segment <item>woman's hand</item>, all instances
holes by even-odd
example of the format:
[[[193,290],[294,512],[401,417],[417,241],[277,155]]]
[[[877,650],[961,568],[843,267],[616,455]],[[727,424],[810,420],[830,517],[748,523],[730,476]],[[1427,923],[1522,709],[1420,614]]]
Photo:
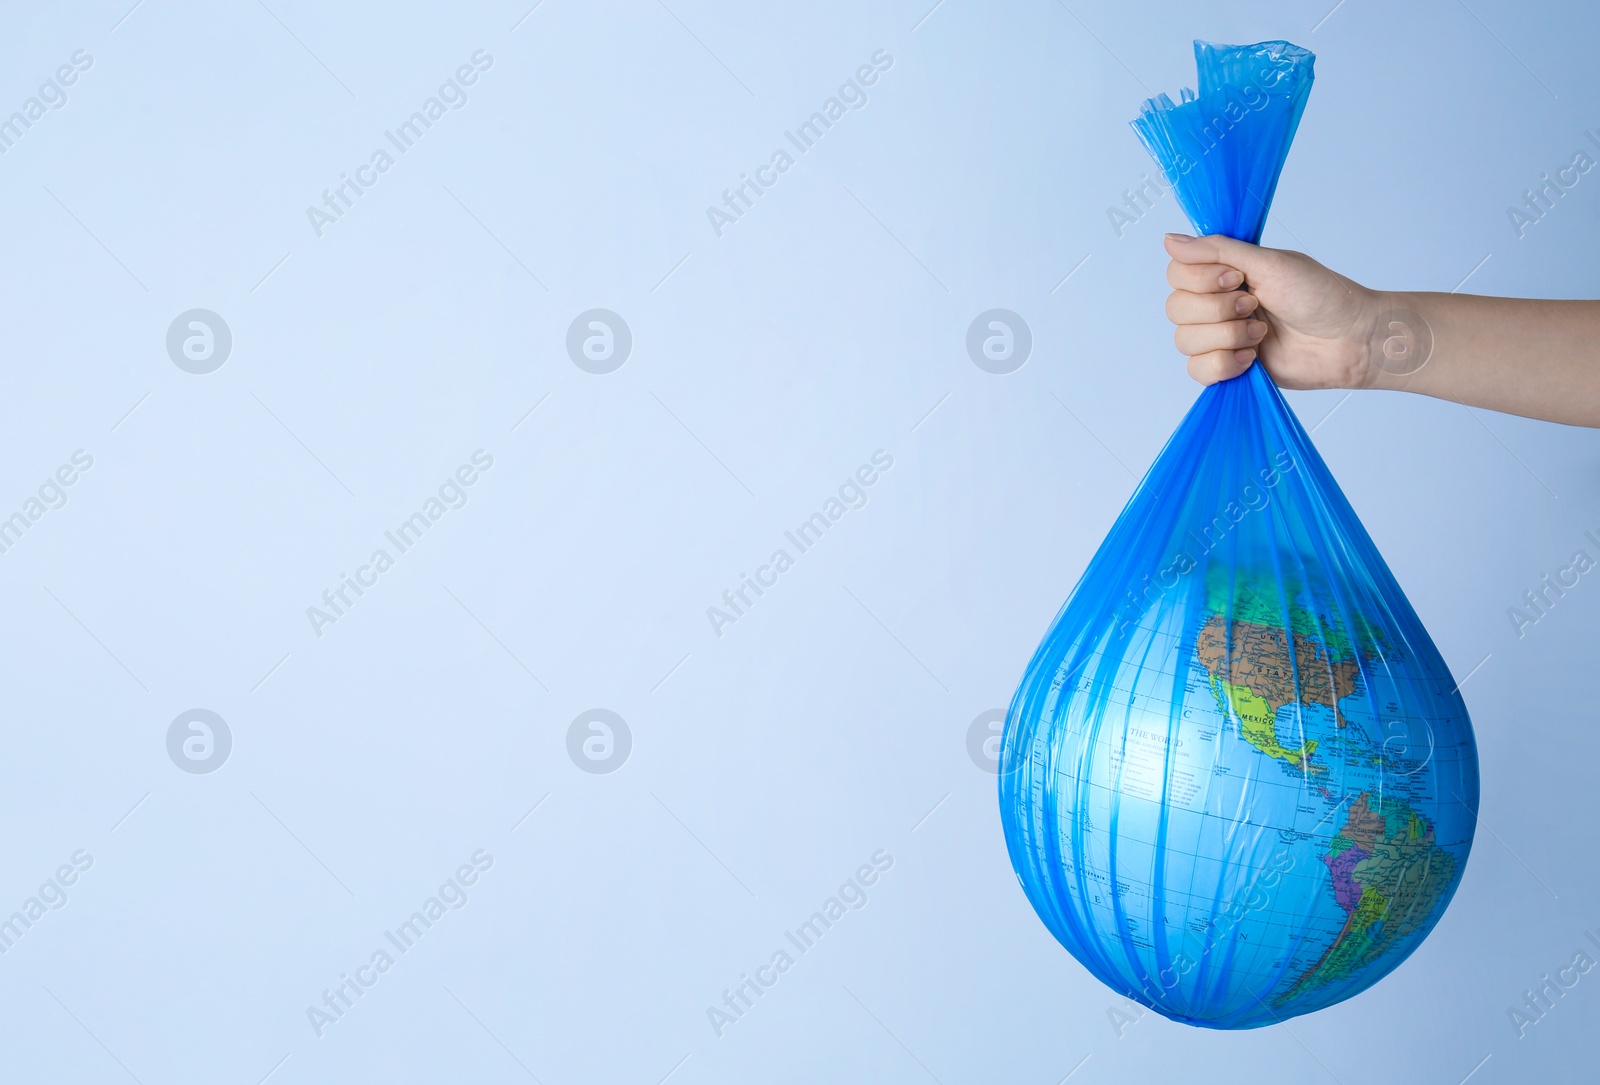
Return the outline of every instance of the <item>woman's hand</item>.
[[[1574,425],[1600,427],[1600,301],[1520,299],[1437,293],[1374,291],[1328,269],[1303,253],[1265,248],[1221,236],[1166,235],[1169,318],[1177,325],[1175,340],[1194,379],[1208,385],[1243,373],[1258,356],[1277,385],[1288,389],[1369,388],[1409,391],[1473,406]]]
[[[1188,372],[1197,381],[1208,385],[1243,373],[1258,356],[1277,385],[1290,389],[1363,388],[1373,384],[1372,345],[1380,305],[1378,295],[1298,252],[1265,248],[1221,236],[1194,237],[1167,233],[1164,246],[1171,257],[1166,280],[1174,289],[1166,304],[1167,317],[1176,325],[1175,340],[1178,350],[1189,357]]]

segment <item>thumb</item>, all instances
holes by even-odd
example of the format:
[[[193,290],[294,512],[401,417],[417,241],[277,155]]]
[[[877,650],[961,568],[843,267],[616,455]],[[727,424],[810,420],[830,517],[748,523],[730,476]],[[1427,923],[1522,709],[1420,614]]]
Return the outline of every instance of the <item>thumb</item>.
[[[1277,250],[1268,249],[1222,235],[1210,235],[1196,238],[1181,234],[1168,233],[1165,238],[1165,249],[1175,262],[1186,264],[1220,264],[1235,268],[1244,274],[1247,281],[1257,281],[1268,276],[1280,266],[1280,255]]]

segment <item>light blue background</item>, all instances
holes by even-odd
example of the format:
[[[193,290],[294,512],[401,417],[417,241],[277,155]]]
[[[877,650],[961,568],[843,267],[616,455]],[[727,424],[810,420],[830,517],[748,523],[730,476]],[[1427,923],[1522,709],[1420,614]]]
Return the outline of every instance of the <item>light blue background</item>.
[[[0,262],[0,516],[12,513],[80,447],[95,465],[0,561],[4,703],[0,916],[19,906],[78,848],[94,858],[68,897],[0,957],[0,1073],[8,1080],[89,1082],[586,1081],[1296,1082],[1572,1081],[1595,1073],[1600,973],[1590,974],[1519,1040],[1506,1012],[1600,929],[1594,681],[1600,573],[1519,639],[1506,611],[1600,532],[1600,445],[1595,434],[1397,394],[1290,396],[1464,687],[1481,745],[1484,825],[1457,899],[1418,954],[1366,995],[1284,1027],[1219,1035],[1147,1016],[1117,1033],[1111,996],[1053,942],[1025,902],[1003,851],[992,778],[967,757],[968,723],[1007,701],[1033,647],[1142,473],[1193,398],[1163,315],[1161,231],[1184,226],[1170,196],[1118,237],[1106,213],[1153,166],[1126,125],[1146,95],[1193,82],[1190,40],[1292,39],[1318,52],[1318,79],[1265,236],[1378,287],[1594,297],[1600,173],[1591,173],[1520,240],[1506,211],[1600,127],[1593,66],[1600,16],[1581,4],[1291,2],[1262,17],[1233,4],[941,3],[759,5],[674,1],[355,5],[143,2],[9,7],[0,41],[0,117],[81,48],[95,59],[68,96],[0,157],[6,258]],[[454,910],[319,1039],[305,1013],[478,848],[495,863]],[[470,94],[319,239],[304,212],[480,48],[494,59]],[[704,213],[880,48],[894,59],[870,94],[719,239]],[[345,617],[316,637],[305,613],[480,448],[495,466]],[[895,466],[743,619],[714,636],[705,613],[880,448]],[[879,848],[895,863],[854,910],[720,1038],[705,1014]],[[967,324],[995,306],[1024,316],[1035,348],[1019,372],[995,377],[966,357]],[[195,706],[225,717],[235,746],[213,775],[180,773],[165,751],[167,724]],[[597,306],[623,314],[633,355],[606,377],[580,371],[563,346],[572,317]],[[221,370],[193,377],[166,356],[167,325],[191,307],[222,314],[235,343]],[[626,718],[634,750],[612,775],[582,773],[566,753],[568,723],[594,706]]]

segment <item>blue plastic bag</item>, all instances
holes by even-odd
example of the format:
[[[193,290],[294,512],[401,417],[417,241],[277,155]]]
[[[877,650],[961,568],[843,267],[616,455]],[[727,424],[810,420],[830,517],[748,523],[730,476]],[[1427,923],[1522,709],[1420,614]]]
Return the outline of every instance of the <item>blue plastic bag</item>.
[[[1009,709],[1001,751],[1000,806],[1011,861],[1034,908],[1058,940],[1104,984],[1174,1020],[1228,1030],[1266,1025],[1349,998],[1399,966],[1437,922],[1461,879],[1476,821],[1479,771],[1470,721],[1449,670],[1305,432],[1261,365],[1204,390],[1138,487],[1037,650]],[[1196,230],[1256,242],[1312,81],[1313,54],[1283,41],[1232,48],[1196,42],[1200,93],[1147,101],[1134,127],[1165,173]]]

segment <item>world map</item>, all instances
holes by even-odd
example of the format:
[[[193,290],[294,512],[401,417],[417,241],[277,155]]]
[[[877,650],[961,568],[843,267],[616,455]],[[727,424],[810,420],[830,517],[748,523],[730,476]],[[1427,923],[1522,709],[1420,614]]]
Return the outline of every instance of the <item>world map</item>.
[[[1400,798],[1383,798],[1366,789],[1346,798],[1343,822],[1330,839],[1312,845],[1329,874],[1329,889],[1345,920],[1322,954],[1273,997],[1273,1004],[1284,1005],[1317,988],[1355,975],[1420,929],[1425,930],[1452,886],[1457,864],[1451,855],[1436,844],[1434,825]],[[1327,774],[1328,766],[1315,760],[1318,740],[1310,737],[1291,747],[1279,740],[1278,713],[1289,705],[1323,706],[1331,712],[1337,729],[1349,726],[1339,702],[1357,693],[1361,672],[1355,659],[1333,657],[1327,647],[1306,633],[1256,621],[1210,615],[1196,637],[1196,658],[1210,678],[1212,689],[1238,723],[1238,736],[1266,757],[1282,760],[1311,779]],[[1317,789],[1331,800],[1328,788]]]
[[[1222,1029],[1258,1027],[1333,1004],[1378,981],[1412,953],[1439,918],[1459,882],[1475,826],[1476,754],[1464,709],[1437,654],[1332,604],[1331,587],[1213,564],[1187,607],[1173,604],[1145,617],[1133,639],[1061,661],[1044,714],[1053,722],[1049,783],[1031,794],[1054,794],[1054,807],[1029,807],[1055,823],[1055,866],[1042,866],[1060,910],[1041,912],[1066,946],[1111,987],[1173,1019]]]

